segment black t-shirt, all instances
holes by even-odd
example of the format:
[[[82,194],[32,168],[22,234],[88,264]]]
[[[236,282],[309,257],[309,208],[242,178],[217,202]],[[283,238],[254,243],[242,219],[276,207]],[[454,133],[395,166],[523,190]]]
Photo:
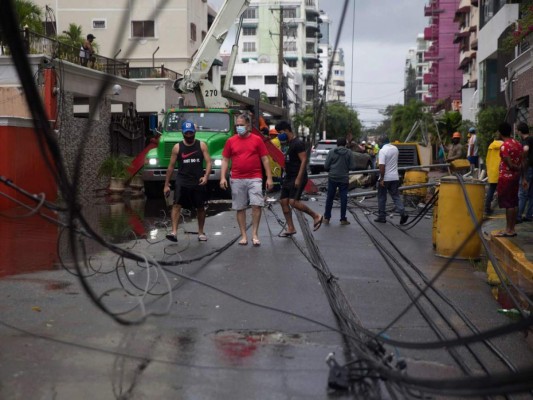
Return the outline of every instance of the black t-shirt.
[[[299,138],[294,138],[288,143],[288,147],[285,154],[285,171],[286,177],[292,178],[296,178],[298,174],[301,165],[301,161],[298,154],[306,151],[305,147],[305,143]]]
[[[195,140],[194,144],[190,146],[186,145],[184,142],[179,142],[179,150],[177,160],[178,171],[176,181],[182,186],[192,187],[198,185],[200,179],[204,173],[203,164],[204,160],[203,153],[201,149],[200,141]]]

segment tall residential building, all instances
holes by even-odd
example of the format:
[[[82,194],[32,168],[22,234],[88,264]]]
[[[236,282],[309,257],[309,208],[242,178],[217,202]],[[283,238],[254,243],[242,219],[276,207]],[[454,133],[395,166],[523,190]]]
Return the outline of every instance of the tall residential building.
[[[243,26],[239,41],[239,51],[238,62],[248,62],[252,60],[261,63],[269,63],[273,66],[268,76],[279,76],[278,60],[281,56],[283,62],[294,70],[294,88],[288,88],[284,83],[284,89],[293,91],[296,101],[295,110],[299,111],[307,106],[312,105],[316,95],[319,67],[318,41],[321,35],[318,0],[252,0],[249,7],[243,14]],[[280,30],[282,35],[280,41]]]
[[[506,84],[507,73],[507,65],[515,56],[509,52],[503,52],[499,50],[503,39],[511,29],[511,25],[519,18],[519,4],[508,4],[508,1],[498,0],[480,0],[479,5],[480,18],[478,35],[479,41],[477,55],[479,77],[478,84],[480,106],[500,106],[507,107],[507,103],[506,98],[509,94],[507,90],[511,88]]]
[[[413,98],[419,101],[424,101],[424,96],[427,96],[428,92],[428,85],[423,82],[423,76],[429,72],[429,62],[425,60],[425,55],[428,49],[429,43],[424,38],[424,34],[419,34],[417,37],[417,47],[409,49],[406,59],[405,70],[405,90],[404,103],[407,103],[409,99]]]
[[[425,98],[425,102],[431,105],[443,105],[450,110],[452,102],[456,101],[460,99],[460,91],[462,83],[462,72],[458,69],[459,55],[459,43],[453,43],[456,30],[456,25],[454,21],[455,13],[458,7],[459,0],[430,0],[429,4],[424,7],[424,15],[430,18],[430,26],[424,29],[424,39],[432,42],[432,43],[426,54],[426,60],[431,60],[431,65],[428,73],[424,75],[424,84],[429,84],[429,94]]]
[[[331,59],[332,60],[331,65],[332,67],[330,81],[328,87],[326,100],[333,101],[346,102],[345,85],[345,72],[344,53],[343,49],[339,49],[334,52],[331,49],[330,54],[333,53]]]
[[[458,24],[458,30],[455,35],[454,42],[459,44],[459,68],[462,72],[461,105],[460,111],[464,120],[476,121],[477,115],[478,102],[477,89],[478,76],[477,63],[478,36],[479,16],[478,1],[466,0],[461,0],[458,8],[455,13],[454,21]]]

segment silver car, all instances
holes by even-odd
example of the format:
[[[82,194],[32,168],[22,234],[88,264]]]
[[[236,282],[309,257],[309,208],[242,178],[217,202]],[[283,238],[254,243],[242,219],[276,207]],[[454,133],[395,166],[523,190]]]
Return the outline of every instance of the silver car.
[[[309,161],[309,165],[311,174],[317,174],[324,171],[324,165],[327,155],[331,149],[337,148],[337,141],[333,139],[334,140],[321,140],[312,148]],[[366,153],[353,152],[356,160],[356,170],[363,170],[372,169],[372,163],[370,155]]]

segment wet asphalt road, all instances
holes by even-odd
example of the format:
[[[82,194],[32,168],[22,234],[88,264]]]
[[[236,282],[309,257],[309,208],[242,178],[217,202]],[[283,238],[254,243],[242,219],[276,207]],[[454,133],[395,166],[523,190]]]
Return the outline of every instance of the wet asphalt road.
[[[58,237],[66,271],[55,261],[36,271],[18,270],[15,264],[24,254],[10,258],[10,268],[3,262],[0,289],[2,293],[0,335],[0,398],[13,399],[303,399],[355,398],[351,394],[328,391],[328,368],[324,358],[332,352],[341,364],[345,361],[345,343],[339,333],[327,327],[338,328],[326,291],[311,260],[315,250],[307,245],[313,242],[360,323],[375,333],[387,326],[412,301],[398,282],[400,267],[384,261],[368,234],[375,235],[384,248],[391,250],[393,242],[425,276],[432,278],[448,260],[434,256],[431,241],[432,219],[424,218],[411,230],[403,231],[391,223],[375,227],[372,222],[375,199],[364,199],[350,216],[351,226],[339,226],[337,208],[329,225],[324,225],[306,240],[304,235],[309,229],[297,224],[298,234],[291,239],[279,238],[281,211],[277,202],[264,212],[260,230],[261,247],[238,246],[238,232],[234,211],[224,211],[209,216],[206,225],[209,242],[197,242],[195,220],[187,222],[180,227],[179,243],[173,244],[164,239],[169,219],[160,213],[164,206],[142,211],[147,239],[130,240],[120,244],[121,248],[171,265],[147,268],[143,263],[126,261],[88,240],[84,241],[88,255],[82,268],[86,283],[106,312],[131,324],[119,324],[91,301],[77,278],[68,254],[69,245],[65,234]],[[507,318],[495,311],[500,307],[493,297],[482,273],[469,261],[454,261],[436,284],[481,330],[508,322]],[[407,372],[418,377],[445,378],[465,375],[450,354],[441,350],[412,350],[387,346],[387,351],[407,361]],[[386,332],[386,336],[403,341],[433,341],[438,338],[414,307]],[[494,341],[517,367],[529,366],[532,355],[522,335],[515,334]],[[506,371],[501,363],[480,346],[476,345],[490,371]],[[42,241],[45,248],[51,246],[41,237],[39,230],[27,229],[21,249],[30,249],[28,241]],[[460,348],[457,353],[471,371],[480,371],[479,367],[465,349]],[[323,212],[325,195],[311,195],[307,205]],[[444,318],[429,310],[429,318],[439,327],[445,329]],[[452,320],[460,334],[467,332],[464,323],[454,316]],[[408,289],[422,285],[421,277],[405,284]],[[94,218],[95,224],[111,212],[106,211]],[[13,242],[23,240],[15,233]],[[445,337],[454,337],[446,329]]]

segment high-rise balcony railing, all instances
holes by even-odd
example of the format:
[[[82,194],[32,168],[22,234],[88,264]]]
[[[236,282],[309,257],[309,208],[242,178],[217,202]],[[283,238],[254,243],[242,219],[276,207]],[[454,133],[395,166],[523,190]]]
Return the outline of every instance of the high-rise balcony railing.
[[[430,41],[438,39],[438,28],[436,25],[432,25],[429,27],[424,28],[424,40],[430,40]]]
[[[423,81],[424,84],[429,85],[437,83],[437,81],[436,76],[430,73],[426,73],[428,74],[424,74]]]

